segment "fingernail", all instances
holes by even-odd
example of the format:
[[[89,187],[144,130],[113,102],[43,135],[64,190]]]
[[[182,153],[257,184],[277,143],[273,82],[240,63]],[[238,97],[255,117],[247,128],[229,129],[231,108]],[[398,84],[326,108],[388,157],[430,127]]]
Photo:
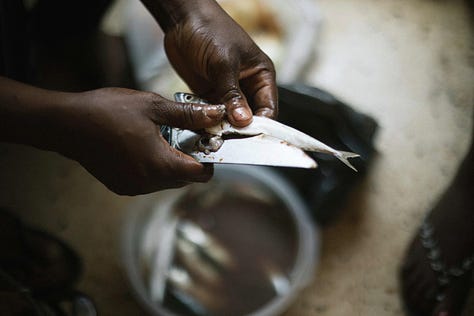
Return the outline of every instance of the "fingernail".
[[[237,107],[239,108],[235,108],[232,112],[232,116],[234,120],[235,121],[239,121],[239,122],[243,121],[247,121],[251,119],[252,115],[252,114],[249,109],[242,107]]]
[[[261,116],[270,117],[268,118],[273,118],[275,115],[275,111],[271,109],[267,108],[261,108],[263,109],[259,109],[256,113],[256,115]]]
[[[211,105],[204,108],[204,114],[208,117],[214,120],[222,118],[225,113],[226,108],[225,105],[221,104],[217,105]]]

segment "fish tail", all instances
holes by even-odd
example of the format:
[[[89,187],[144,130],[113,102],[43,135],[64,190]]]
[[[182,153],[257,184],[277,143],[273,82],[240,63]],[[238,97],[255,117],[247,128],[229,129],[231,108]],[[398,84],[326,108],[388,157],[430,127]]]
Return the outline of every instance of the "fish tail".
[[[348,158],[351,158],[360,157],[360,155],[355,153],[343,151],[338,151],[335,156],[346,165],[352,169],[357,172],[357,169],[349,162]]]

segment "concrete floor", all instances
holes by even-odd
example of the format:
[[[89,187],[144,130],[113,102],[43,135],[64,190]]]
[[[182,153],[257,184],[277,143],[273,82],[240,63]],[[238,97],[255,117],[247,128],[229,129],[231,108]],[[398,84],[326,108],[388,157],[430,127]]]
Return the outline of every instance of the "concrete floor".
[[[322,255],[314,283],[305,290],[285,316],[336,315],[403,315],[398,296],[397,269],[405,247],[425,213],[447,186],[467,149],[470,141],[474,95],[473,34],[467,9],[461,1],[389,0],[361,0],[357,1],[319,0],[323,18],[323,27],[318,45],[318,55],[306,79],[308,83],[328,90],[357,109],[376,117],[381,127],[376,143],[379,154],[363,184],[354,192],[338,220],[322,230]],[[55,154],[20,146],[0,144],[0,205],[16,210],[26,221],[58,235],[71,244],[84,258],[85,272],[79,288],[93,297],[103,315],[144,315],[131,295],[121,264],[119,239],[128,205],[140,198],[119,197],[110,192],[77,164]]]

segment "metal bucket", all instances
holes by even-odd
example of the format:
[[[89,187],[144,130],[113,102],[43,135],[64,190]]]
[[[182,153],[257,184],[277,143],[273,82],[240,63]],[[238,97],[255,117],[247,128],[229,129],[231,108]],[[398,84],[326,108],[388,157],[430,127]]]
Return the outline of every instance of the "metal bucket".
[[[124,231],[123,246],[123,260],[127,276],[139,302],[152,315],[277,315],[285,311],[304,287],[312,281],[319,253],[319,237],[317,228],[311,219],[304,203],[291,186],[272,169],[266,167],[225,165],[216,167],[213,179],[208,184],[195,184],[181,189],[165,191],[142,197],[131,207]]]

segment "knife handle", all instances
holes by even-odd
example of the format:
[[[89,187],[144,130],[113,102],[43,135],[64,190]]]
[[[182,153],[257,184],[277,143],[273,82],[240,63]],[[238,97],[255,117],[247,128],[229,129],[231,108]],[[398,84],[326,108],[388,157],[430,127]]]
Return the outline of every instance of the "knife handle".
[[[204,100],[193,94],[182,92],[177,92],[174,94],[174,98],[176,102],[191,103],[205,104],[209,104],[208,102]],[[165,125],[161,125],[160,130],[161,133],[163,137],[172,147],[176,148],[177,144],[173,142],[173,128],[169,126]]]

